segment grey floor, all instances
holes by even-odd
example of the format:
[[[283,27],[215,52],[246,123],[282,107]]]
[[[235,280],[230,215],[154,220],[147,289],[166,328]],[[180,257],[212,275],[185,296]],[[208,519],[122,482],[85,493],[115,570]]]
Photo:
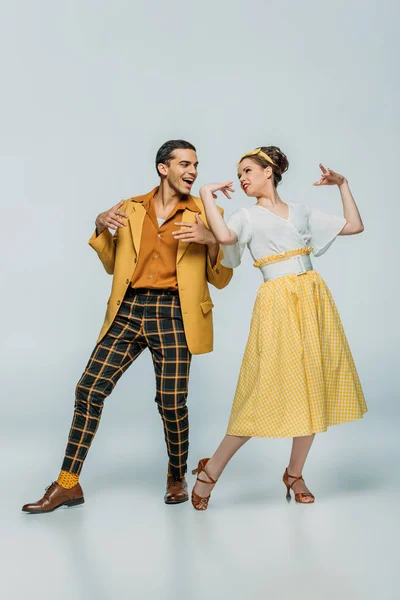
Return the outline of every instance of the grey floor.
[[[214,493],[207,513],[196,513],[189,503],[176,506],[164,506],[165,459],[160,454],[161,446],[154,452],[149,451],[152,436],[158,440],[160,431],[138,430],[134,437],[128,424],[109,423],[93,448],[81,479],[87,501],[82,507],[60,510],[48,515],[26,515],[19,512],[22,503],[40,498],[45,486],[55,478],[54,465],[59,462],[60,435],[49,427],[27,433],[20,440],[14,432],[3,431],[1,538],[1,586],[7,600],[56,598],[60,600],[145,598],[149,600],[240,598],[259,600],[264,598],[392,600],[400,598],[400,585],[397,578],[400,486],[397,420],[390,417],[371,418],[370,413],[362,421],[334,428],[317,439],[304,475],[317,499],[313,506],[287,505],[281,477],[290,446],[289,440],[251,440],[229,465]],[[214,430],[209,430],[206,439],[194,434],[190,466],[216,444],[218,437]]]

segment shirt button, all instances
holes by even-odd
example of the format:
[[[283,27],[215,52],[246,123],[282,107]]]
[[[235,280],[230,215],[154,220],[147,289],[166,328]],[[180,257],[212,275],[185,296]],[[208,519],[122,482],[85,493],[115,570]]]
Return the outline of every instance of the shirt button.
[[[158,258],[158,254],[154,254],[154,258],[157,259]]]
[[[119,299],[117,302],[117,305],[121,305],[119,304],[121,303]]]
[[[158,234],[157,237],[160,238],[163,236],[160,234]]]
[[[219,269],[216,269],[216,274],[219,274],[220,273]]]
[[[126,284],[130,283],[129,282],[129,279],[126,279]]]
[[[149,274],[149,277],[150,279],[154,277],[153,276],[152,274]]]
[[[135,257],[134,262],[137,263],[137,258],[136,259]]]

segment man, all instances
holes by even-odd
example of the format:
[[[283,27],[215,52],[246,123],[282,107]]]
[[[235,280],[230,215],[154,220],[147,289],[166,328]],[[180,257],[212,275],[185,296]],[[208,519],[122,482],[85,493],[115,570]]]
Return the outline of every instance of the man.
[[[22,511],[32,513],[50,512],[63,505],[70,506],[84,503],[84,495],[79,483],[79,475],[100,421],[104,400],[112,391],[119,378],[146,347],[151,351],[156,377],[156,402],[162,419],[169,460],[165,500],[168,505],[189,500],[185,478],[188,449],[188,412],[186,404],[191,355],[213,351],[212,303],[207,281],[220,289],[228,285],[233,271],[220,265],[221,253],[213,235],[208,229],[201,200],[189,195],[197,174],[198,161],[195,146],[181,139],[165,142],[156,155],[156,169],[161,179],[160,186],[145,195],[122,201],[96,218],[96,231],[88,242],[97,253],[107,272],[113,275],[112,288],[104,323],[90,359],[76,389],[75,411],[60,475],[46,490],[40,501],[23,506]],[[116,230],[114,236],[108,229]]]

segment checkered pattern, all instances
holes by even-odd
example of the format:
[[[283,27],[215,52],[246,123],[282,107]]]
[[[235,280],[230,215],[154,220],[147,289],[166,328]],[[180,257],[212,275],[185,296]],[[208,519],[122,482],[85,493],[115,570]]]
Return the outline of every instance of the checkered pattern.
[[[188,448],[188,412],[186,404],[191,356],[187,346],[178,293],[164,290],[134,290],[130,287],[109,332],[95,348],[76,389],[75,410],[62,470],[73,473],[79,474],[100,421],[105,398],[111,393],[119,378],[147,346],[151,352],[156,376],[156,402],[162,419],[169,460],[169,472],[176,477],[182,477],[186,471]]]
[[[242,436],[265,437],[295,437],[325,431],[329,426],[361,418],[367,410],[361,386],[339,315],[330,292],[320,275],[313,270],[301,275],[289,275],[264,283],[259,289],[254,308],[249,337],[242,364],[228,428],[228,434]]]

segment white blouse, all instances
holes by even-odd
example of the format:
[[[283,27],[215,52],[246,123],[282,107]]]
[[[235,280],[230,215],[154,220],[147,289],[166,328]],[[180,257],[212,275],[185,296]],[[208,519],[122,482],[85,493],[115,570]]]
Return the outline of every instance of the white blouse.
[[[242,208],[233,213],[227,222],[227,227],[237,234],[238,241],[235,245],[222,245],[223,255],[222,266],[233,268],[239,266],[244,249],[247,246],[254,261],[276,253],[280,253],[305,247],[312,247],[314,256],[320,256],[325,253],[347,222],[344,217],[333,216],[316,209],[310,209],[307,205],[298,203],[288,203],[289,209],[288,219],[285,219],[260,206],[254,206],[250,208]]]

